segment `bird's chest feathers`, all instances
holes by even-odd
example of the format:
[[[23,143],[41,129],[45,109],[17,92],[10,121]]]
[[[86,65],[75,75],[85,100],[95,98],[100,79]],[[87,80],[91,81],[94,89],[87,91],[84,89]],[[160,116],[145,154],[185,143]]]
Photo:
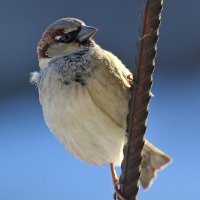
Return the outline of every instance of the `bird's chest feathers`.
[[[54,60],[50,63],[50,67],[52,66],[54,69],[56,65],[56,67],[58,75],[61,77],[63,83],[68,85],[74,82],[81,83],[83,86],[85,83],[87,78],[90,77],[91,72],[93,71],[94,67],[91,63],[90,55],[90,51],[86,49],[85,49],[83,50],[71,55],[72,56],[65,56],[59,59]]]
[[[88,114],[87,110],[91,107],[91,102],[89,93],[87,91],[86,87],[82,85],[79,83],[74,82],[69,85],[66,86],[65,84],[55,83],[55,86],[53,90],[51,87],[51,91],[47,92],[41,99],[43,106],[45,117],[47,121],[47,122],[51,127],[53,132],[57,132],[61,133],[66,132],[67,129],[71,127],[77,127],[78,131],[81,120],[83,124],[85,120],[85,117],[86,119]]]
[[[45,116],[51,123],[58,127],[62,123],[63,125],[63,120],[68,121],[73,121],[73,114],[77,115],[79,112],[83,112],[83,107],[86,111],[90,97],[90,96],[87,90],[84,86],[91,73],[93,69],[89,62],[90,55],[87,50],[84,50],[70,56],[65,56],[61,58],[54,59],[50,64],[49,62],[49,67],[43,71],[40,79],[39,86],[40,100],[44,110]],[[84,115],[88,113],[86,112],[81,114]]]
[[[112,161],[116,163],[120,163],[119,156],[125,140],[124,130],[118,127],[94,102],[86,86],[75,83],[75,82],[67,86],[58,82],[53,82],[51,85],[44,94],[40,93],[40,99],[43,109],[45,119],[48,126],[57,138],[65,147],[72,154],[79,159],[91,164],[98,165],[105,164]],[[112,151],[109,151],[111,147]]]
[[[48,126],[57,138],[65,147],[69,152],[79,159],[91,164],[100,165],[111,162],[119,164],[121,160],[122,150],[125,140],[125,130],[118,125],[106,111],[106,109],[102,109],[102,101],[98,101],[94,98],[95,90],[98,89],[100,99],[104,99],[104,96],[107,94],[106,89],[94,76],[97,66],[90,63],[90,59],[84,58],[84,55],[77,55],[75,57],[65,58],[55,60],[49,65],[48,69],[43,71],[39,84],[40,103],[41,102],[45,119]],[[93,83],[93,87],[89,86]],[[83,61],[79,62],[81,58]],[[105,104],[105,99],[103,105]]]

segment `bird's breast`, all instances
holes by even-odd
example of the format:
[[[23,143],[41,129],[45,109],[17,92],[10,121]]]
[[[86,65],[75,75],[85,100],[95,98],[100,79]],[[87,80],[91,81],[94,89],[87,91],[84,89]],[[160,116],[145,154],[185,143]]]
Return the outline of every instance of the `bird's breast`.
[[[45,79],[39,84],[44,84],[40,89],[40,101],[42,105],[45,120],[48,126],[57,138],[65,147],[69,152],[77,158],[93,165],[101,165],[113,162],[116,164],[120,164],[123,156],[122,153],[123,146],[125,142],[125,130],[120,127],[103,111],[98,106],[92,98],[88,90],[87,85],[83,85],[79,83],[74,82],[69,85],[65,85],[59,80],[52,80],[45,81]]]

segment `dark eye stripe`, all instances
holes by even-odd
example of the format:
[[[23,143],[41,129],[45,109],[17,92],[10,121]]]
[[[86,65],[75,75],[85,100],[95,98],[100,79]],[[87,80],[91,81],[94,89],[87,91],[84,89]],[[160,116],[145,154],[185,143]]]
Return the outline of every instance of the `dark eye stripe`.
[[[58,41],[59,42],[67,43],[67,42],[71,40],[71,35],[69,34],[63,34]]]
[[[80,30],[76,30],[68,33],[63,33],[63,36],[62,34],[59,40],[57,40],[57,42],[64,43],[69,43],[75,40],[77,35],[79,31]]]

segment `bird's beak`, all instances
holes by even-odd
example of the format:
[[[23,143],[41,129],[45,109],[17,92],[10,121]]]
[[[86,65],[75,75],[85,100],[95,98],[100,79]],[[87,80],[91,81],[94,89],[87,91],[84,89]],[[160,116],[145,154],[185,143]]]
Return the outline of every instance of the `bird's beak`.
[[[79,42],[83,42],[88,40],[89,39],[96,33],[98,29],[94,27],[88,26],[84,25],[86,26],[82,26],[82,27],[78,34],[76,38]]]

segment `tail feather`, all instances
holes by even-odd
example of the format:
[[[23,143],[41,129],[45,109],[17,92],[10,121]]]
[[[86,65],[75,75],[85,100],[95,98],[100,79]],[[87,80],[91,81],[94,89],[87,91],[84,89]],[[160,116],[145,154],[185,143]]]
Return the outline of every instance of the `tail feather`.
[[[156,177],[157,173],[157,171],[162,169],[168,165],[171,161],[171,158],[169,157],[163,152],[151,144],[150,144],[146,139],[145,144],[143,151],[143,158],[141,166],[141,170],[140,181],[141,184],[144,189],[148,189],[151,185]]]

